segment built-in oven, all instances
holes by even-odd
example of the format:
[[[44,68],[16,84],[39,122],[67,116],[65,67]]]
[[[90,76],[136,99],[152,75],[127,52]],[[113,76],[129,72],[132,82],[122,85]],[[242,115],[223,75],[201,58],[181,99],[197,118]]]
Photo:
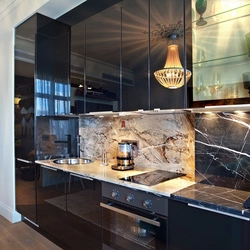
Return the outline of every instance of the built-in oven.
[[[115,249],[124,250],[130,249],[143,250],[148,249],[167,250],[167,233],[168,225],[167,221],[168,209],[168,198],[160,196],[154,194],[131,188],[110,183],[102,182],[102,200],[101,204],[102,210],[102,234],[103,250],[117,250]]]

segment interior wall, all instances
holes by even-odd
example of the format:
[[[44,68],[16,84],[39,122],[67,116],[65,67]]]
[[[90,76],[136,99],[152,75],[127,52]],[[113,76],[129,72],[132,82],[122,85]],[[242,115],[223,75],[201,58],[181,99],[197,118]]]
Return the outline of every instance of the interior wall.
[[[0,45],[1,56],[0,59],[1,63],[0,76],[0,86],[2,91],[0,93],[0,112],[3,118],[1,123],[0,138],[1,136],[0,156],[1,160],[0,173],[0,214],[7,218],[9,220],[13,222],[20,220],[20,215],[15,210],[15,178],[14,143],[14,27],[20,23],[30,15],[36,11],[40,6],[47,2],[47,0],[39,0],[35,1],[23,1],[18,5],[17,3],[10,13],[1,20],[1,27],[0,32],[1,36]]]
[[[15,178],[14,143],[14,36],[15,38],[14,28],[36,12],[40,7],[47,3],[55,3],[57,7],[61,10],[59,14],[61,15],[82,2],[85,2],[81,0],[70,1],[71,4],[64,4],[61,2],[69,2],[69,1],[45,0],[38,0],[34,1],[30,0],[16,0],[9,8],[1,13],[0,18],[0,33],[1,37],[0,42],[0,53],[1,55],[0,60],[1,64],[0,75],[0,86],[1,90],[0,95],[0,112],[2,117],[0,135],[1,139],[0,152],[1,165],[0,166],[0,214],[12,222],[20,221],[21,217],[15,210]],[[43,11],[43,14],[46,14],[46,7]],[[59,16],[49,16],[56,19]]]

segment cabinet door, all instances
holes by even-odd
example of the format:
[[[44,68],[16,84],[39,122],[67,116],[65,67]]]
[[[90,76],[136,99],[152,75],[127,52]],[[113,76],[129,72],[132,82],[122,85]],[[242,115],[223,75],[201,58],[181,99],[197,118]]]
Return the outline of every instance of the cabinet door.
[[[217,104],[226,104],[247,103],[249,87],[249,47],[247,47],[246,35],[250,32],[246,23],[249,23],[250,19],[249,13],[250,9],[249,1],[245,0],[241,1],[218,1],[192,0],[193,16],[193,81],[194,85],[193,92],[193,100],[209,102]],[[202,16],[204,22],[200,22]]]
[[[132,0],[123,1],[121,12],[121,58],[122,88],[122,111],[128,111],[141,109],[148,110],[149,108],[150,97],[149,93],[150,89],[149,72],[149,37],[148,33],[149,27],[149,22],[150,6],[149,1]]]
[[[40,171],[39,181],[37,189],[37,198],[38,220],[38,224],[41,231],[46,233],[47,237],[55,242],[56,242],[64,247],[67,246],[67,222],[66,201],[66,197],[68,178],[68,173],[55,169],[40,165],[39,167]]]
[[[155,79],[154,72],[155,72],[164,68],[169,50],[168,45],[177,45],[179,57],[183,68],[192,71],[190,62],[191,58],[191,10],[190,1],[176,0],[164,1],[151,1],[150,4],[150,58],[150,73],[151,77],[150,88],[150,109],[160,108],[163,109],[168,109],[185,108],[187,105],[187,90],[191,84],[191,79],[181,87],[176,89],[165,88]],[[166,73],[167,77],[172,74],[172,79],[176,79],[173,73]],[[176,61],[172,60],[171,65],[174,69]],[[173,35],[173,39],[171,39],[171,35]]]
[[[37,173],[37,168],[35,165],[32,161],[28,161],[18,158],[17,157],[16,164],[16,179],[15,177],[16,183],[15,182],[16,188],[16,210],[23,216],[30,221],[31,221],[36,224],[37,224],[37,210],[36,193],[37,177],[36,179]]]
[[[35,70],[34,74],[35,86],[35,90],[36,116],[49,116],[66,114],[70,114],[70,83],[69,79],[70,73],[70,26],[64,24],[56,21],[47,21],[46,25],[40,25],[39,21],[35,41]]]
[[[185,203],[169,200],[169,250],[179,249],[180,250],[209,250],[213,249],[218,250],[238,249],[247,250],[250,246],[249,237],[250,233],[249,222],[223,215],[191,207]]]
[[[96,14],[72,26],[71,47],[73,53],[72,58],[72,67],[75,71],[71,74],[75,84],[84,81],[84,87],[76,90],[72,106],[75,100],[84,100],[83,108],[78,110],[83,110],[87,112],[90,103],[95,103],[104,104],[113,106],[113,111],[128,111],[142,109],[147,110],[155,108],[184,108],[186,104],[186,95],[187,83],[183,89],[171,90],[165,88],[158,83],[154,76],[154,71],[158,70],[163,68],[166,60],[167,50],[167,44],[173,42],[168,40],[171,33],[176,31],[175,25],[181,20],[183,23],[185,18],[189,17],[187,26],[181,30],[177,30],[178,41],[173,41],[179,45],[179,53],[184,69],[186,66],[186,58],[187,51],[184,50],[184,37],[179,35],[185,31],[188,25],[191,31],[191,6],[190,1],[177,0],[159,0],[155,1],[151,0],[146,1],[136,0],[124,0],[111,6],[104,11],[97,12],[93,11],[90,3],[86,2],[86,7],[83,11]],[[102,108],[110,111],[110,106],[106,106]],[[191,50],[189,50],[189,58],[191,58]],[[80,113],[77,109],[75,113]],[[192,45],[188,42],[189,47]],[[154,36],[157,32],[158,36]]]
[[[86,2],[79,7],[78,11],[82,11],[82,20],[71,26],[71,82],[71,105],[75,107],[75,113],[84,113],[102,111],[120,111],[120,97],[121,93],[120,82],[120,45],[121,41],[120,22],[120,9],[114,4],[121,1],[104,1],[97,0],[96,3]],[[76,9],[76,13],[72,12],[65,15],[67,20],[74,20],[74,15],[78,13]],[[63,15],[60,19],[64,19]]]
[[[15,97],[19,97],[15,103],[15,142],[16,146],[15,157],[22,160],[22,166],[19,161],[16,161],[17,180],[16,185],[17,208],[19,212],[33,222],[37,224],[36,193],[36,168],[32,166],[36,156],[36,135],[37,115],[50,115],[63,111],[63,113],[69,113],[69,107],[62,101],[66,94],[69,104],[69,96],[65,91],[61,91],[61,83],[65,84],[65,78],[68,79],[69,71],[69,50],[67,46],[69,31],[69,27],[50,18],[39,14],[35,14],[16,28],[15,51],[16,55],[15,60]],[[60,89],[54,87],[60,82]],[[61,57],[59,51],[62,51]],[[55,82],[54,86],[51,82]]]
[[[99,111],[99,104],[105,104],[110,106],[104,107],[104,111],[117,111],[121,110],[121,97],[120,66],[120,47],[121,39],[120,26],[121,12],[119,8],[115,6],[111,6],[107,12],[100,13],[85,24],[85,61],[84,59],[86,82],[85,80],[86,94],[86,111],[91,110],[92,105],[96,104],[95,111]]]
[[[101,249],[102,243],[102,232],[101,228],[102,218],[102,213],[100,205],[101,197],[101,182],[97,180],[84,176],[76,175],[71,173],[69,176],[67,200],[68,233],[68,244],[74,249],[83,249],[96,250]]]

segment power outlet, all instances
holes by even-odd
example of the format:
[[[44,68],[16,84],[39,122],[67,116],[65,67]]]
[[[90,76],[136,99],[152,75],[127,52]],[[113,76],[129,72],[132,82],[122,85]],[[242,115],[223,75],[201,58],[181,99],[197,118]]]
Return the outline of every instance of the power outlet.
[[[42,140],[45,141],[49,141],[49,134],[42,134]]]
[[[135,147],[134,150],[134,157],[137,157],[138,155],[139,145],[139,141],[133,140],[129,140],[123,139],[125,140],[121,140],[121,142],[126,142],[131,144]]]

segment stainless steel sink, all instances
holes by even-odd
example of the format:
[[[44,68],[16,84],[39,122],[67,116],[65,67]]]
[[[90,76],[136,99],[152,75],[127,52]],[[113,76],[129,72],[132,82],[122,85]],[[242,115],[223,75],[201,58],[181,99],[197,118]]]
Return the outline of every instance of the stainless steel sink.
[[[86,164],[94,162],[92,161],[94,160],[83,158],[64,158],[62,159],[57,159],[53,161],[54,163],[61,164],[67,164],[71,165],[78,164]]]

